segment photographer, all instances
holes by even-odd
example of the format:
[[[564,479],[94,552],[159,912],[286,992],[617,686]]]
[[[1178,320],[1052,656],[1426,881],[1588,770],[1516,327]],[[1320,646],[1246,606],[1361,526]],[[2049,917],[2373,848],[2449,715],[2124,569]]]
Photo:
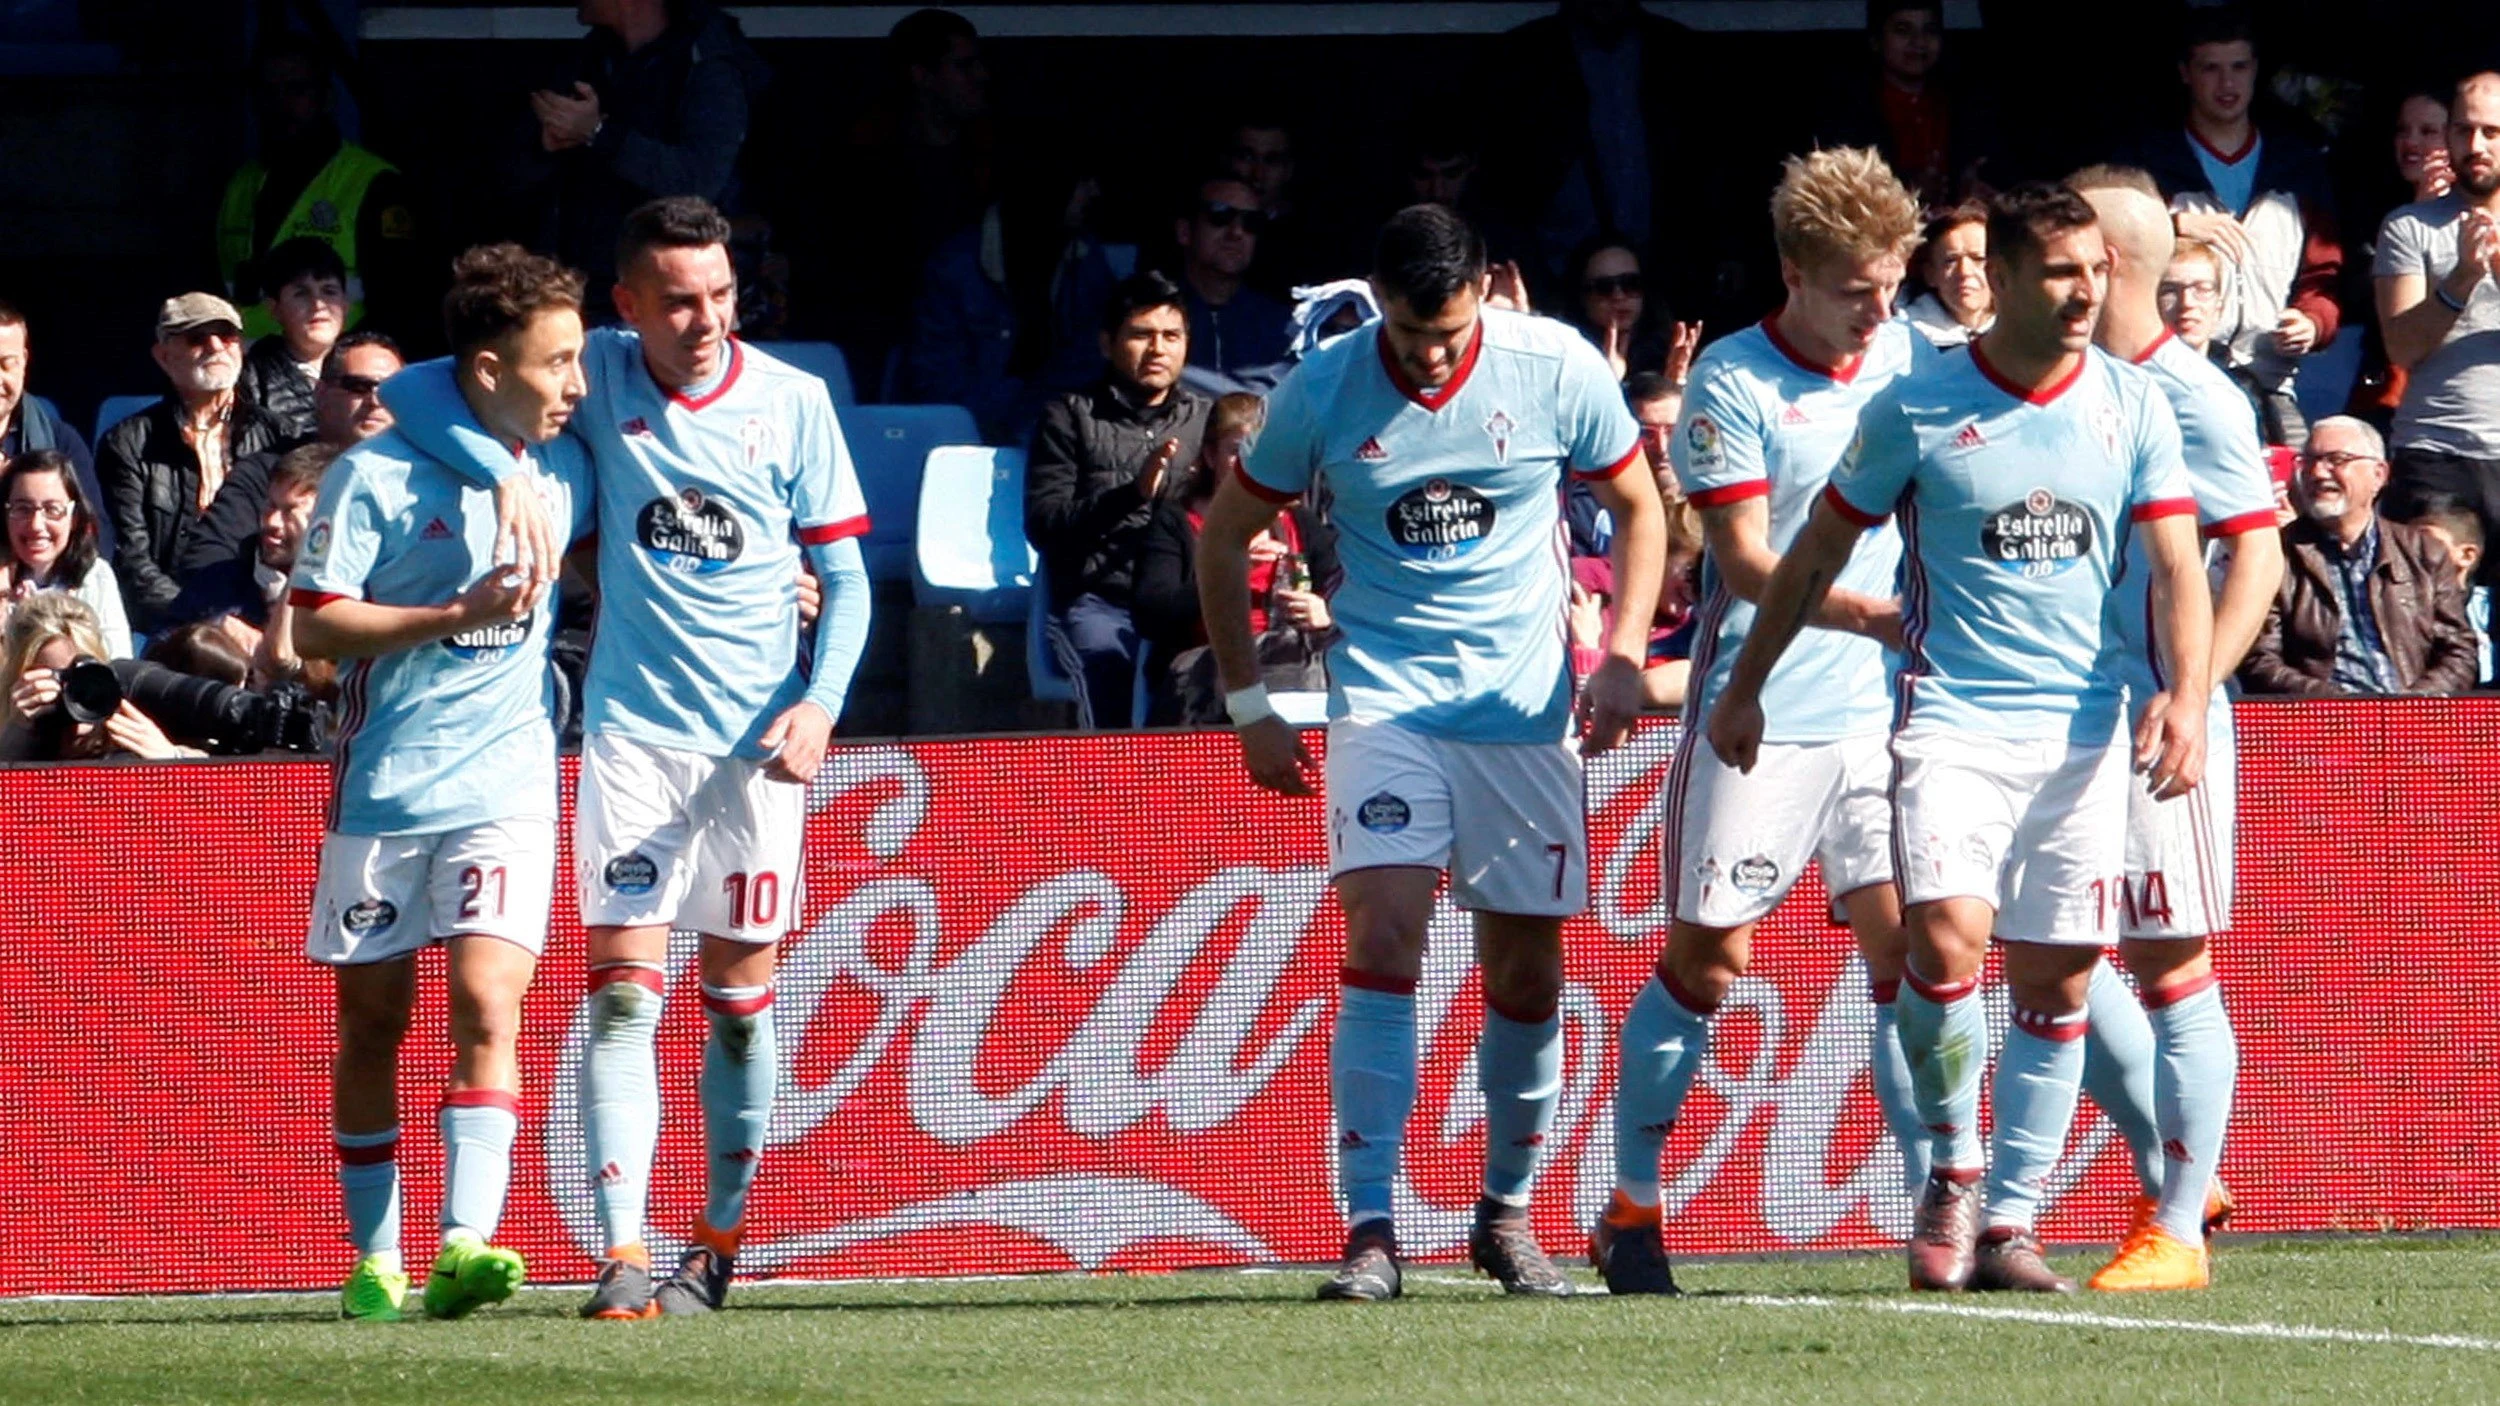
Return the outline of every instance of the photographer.
[[[114,706],[100,711],[85,707],[86,692],[70,683],[81,671],[110,667],[95,663],[106,652],[94,612],[75,596],[49,591],[22,600],[11,614],[5,638],[6,701],[0,714],[0,761],[43,761],[100,757],[118,751],[154,761],[206,755],[202,751],[175,745],[158,725],[115,688]]]

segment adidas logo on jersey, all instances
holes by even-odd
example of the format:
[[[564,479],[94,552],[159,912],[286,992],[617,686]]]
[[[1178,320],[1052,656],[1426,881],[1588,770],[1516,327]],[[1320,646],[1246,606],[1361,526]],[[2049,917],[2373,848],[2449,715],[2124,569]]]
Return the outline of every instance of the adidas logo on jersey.
[[[1987,442],[1979,429],[1977,422],[1973,422],[1962,429],[1952,440],[1952,446],[1958,449],[1974,449],[1985,446]]]
[[[1808,423],[1808,417],[1792,402],[1784,407],[1781,417],[1781,423],[1785,425],[1800,425]]]
[[[434,517],[420,533],[420,540],[427,541],[452,539],[456,535],[449,526],[439,517]]]
[[[1354,457],[1357,461],[1368,462],[1382,462],[1388,459],[1390,455],[1375,436],[1369,436],[1355,452]]]

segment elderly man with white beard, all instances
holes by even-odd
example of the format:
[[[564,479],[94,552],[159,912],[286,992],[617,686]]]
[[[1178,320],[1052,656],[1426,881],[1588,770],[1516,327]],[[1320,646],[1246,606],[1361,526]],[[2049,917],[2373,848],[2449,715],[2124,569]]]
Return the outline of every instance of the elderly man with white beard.
[[[113,563],[134,627],[148,632],[168,623],[161,615],[180,593],[174,572],[186,541],[234,465],[243,457],[279,447],[282,433],[275,422],[235,394],[241,366],[241,319],[230,303],[211,294],[191,293],[167,300],[158,313],[153,358],[170,383],[166,397],[105,434],[96,456],[98,474],[118,539]]]

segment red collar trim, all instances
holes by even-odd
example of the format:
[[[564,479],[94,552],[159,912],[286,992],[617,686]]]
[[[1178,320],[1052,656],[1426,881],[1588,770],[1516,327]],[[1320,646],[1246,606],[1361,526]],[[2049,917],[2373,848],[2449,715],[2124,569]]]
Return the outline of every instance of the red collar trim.
[[[2064,375],[2053,382],[2036,388],[2023,386],[2005,376],[1986,359],[1978,341],[1974,340],[1969,349],[1973,364],[1987,380],[2015,399],[2037,406],[2050,404],[2077,383],[2088,360],[2088,352],[2077,356],[2075,365]]]
[[[2223,165],[2236,165],[2246,159],[2257,146],[2259,139],[2258,129],[2251,122],[2246,140],[2236,152],[2225,153],[2208,141],[2191,125],[2186,128],[2190,140]]]
[[[2159,335],[2139,354],[2130,359],[2131,363],[2139,366],[2147,364],[2174,335],[2172,329],[2165,326]]]
[[[1865,363],[1863,355],[1851,356],[1836,364],[1829,365],[1819,364],[1809,359],[1783,336],[1778,326],[1778,313],[1773,313],[1760,323],[1766,337],[1779,352],[1799,368],[1842,384],[1851,383]]]
[[[1419,387],[1409,380],[1389,345],[1384,328],[1376,334],[1376,344],[1382,365],[1394,387],[1409,400],[1431,412],[1436,412],[1461,390],[1477,364],[1484,341],[1484,323],[1480,314],[1471,342],[1451,378],[1440,386],[1432,388]]]
[[[676,389],[661,387],[671,402],[689,411],[700,411],[725,396],[736,383],[743,370],[743,354],[739,339],[732,337],[727,339],[730,352],[729,364],[718,385],[700,397],[689,398]]]

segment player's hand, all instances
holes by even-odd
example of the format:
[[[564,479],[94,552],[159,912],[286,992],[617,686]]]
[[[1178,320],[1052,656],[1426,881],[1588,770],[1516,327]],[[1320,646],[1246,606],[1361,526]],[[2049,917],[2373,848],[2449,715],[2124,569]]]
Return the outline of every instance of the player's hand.
[[[1158,496],[1168,473],[1178,456],[1180,445],[1178,439],[1166,439],[1157,446],[1137,475],[1135,482],[1142,498],[1152,500]]]
[[[1506,261],[1488,268],[1486,288],[1483,298],[1486,305],[1525,314],[1533,312],[1523,275],[1517,261]]]
[[[2196,701],[2166,692],[2156,696],[2148,706],[2137,730],[2134,761],[2138,770],[2149,772],[2151,793],[2156,800],[2168,800],[2188,793],[2201,782],[2206,750],[2206,709]]]
[[[521,620],[529,616],[532,604],[526,574],[515,566],[503,565],[492,569],[454,600],[455,619],[463,628]]]
[[[810,562],[802,557],[796,584],[796,599],[798,615],[803,627],[813,625],[821,614],[823,598],[822,586]]]
[[[561,570],[562,554],[542,497],[528,474],[516,474],[495,487],[497,530],[494,561],[512,564],[523,573],[523,614],[534,607]]]
[[[47,668],[36,667],[24,670],[11,691],[12,708],[19,717],[31,720],[51,710],[60,699],[61,689],[57,672]]]
[[[2272,337],[2276,351],[2287,358],[2307,355],[2316,346],[2318,327],[2310,317],[2296,309],[2287,307],[2281,310]]]
[[[571,96],[544,89],[532,94],[530,101],[541,126],[542,148],[552,152],[588,145],[601,125],[602,117],[598,95],[587,83],[577,81]]]
[[[2251,257],[2252,249],[2245,227],[2234,217],[2223,211],[2179,211],[2174,218],[2174,226],[2180,235],[2199,239],[2217,248],[2236,264],[2245,265]]]
[[[803,700],[783,712],[764,733],[760,742],[772,755],[766,772],[775,780],[800,784],[811,782],[821,764],[829,744],[834,721],[820,705]]]
[[[1604,754],[1627,739],[1640,715],[1643,697],[1639,665],[1619,655],[1609,654],[1602,660],[1582,687],[1577,710],[1584,728],[1582,754],[1586,758]]]
[[[1327,631],[1334,623],[1326,598],[1315,591],[1300,591],[1282,590],[1277,593],[1277,601],[1285,617],[1295,628],[1313,633]]]
[[[1706,722],[1706,737],[1721,762],[1748,774],[1756,763],[1765,727],[1764,717],[1758,699],[1729,688],[1714,706]]]
[[[1319,766],[1302,743],[1297,731],[1281,718],[1273,715],[1237,729],[1245,767],[1255,784],[1265,790],[1288,796],[1307,796],[1315,794],[1309,779]]]
[[[103,730],[116,748],[146,760],[168,760],[188,755],[184,750],[175,746],[156,723],[125,698],[103,724]]]
[[[1696,356],[1705,325],[1702,321],[1673,322],[1670,341],[1662,370],[1670,385],[1680,390],[1687,384],[1692,363]]]
[[[1600,347],[1612,374],[1617,382],[1623,381],[1629,374],[1628,362],[1623,350],[1627,334],[1610,322],[1602,331]]]

